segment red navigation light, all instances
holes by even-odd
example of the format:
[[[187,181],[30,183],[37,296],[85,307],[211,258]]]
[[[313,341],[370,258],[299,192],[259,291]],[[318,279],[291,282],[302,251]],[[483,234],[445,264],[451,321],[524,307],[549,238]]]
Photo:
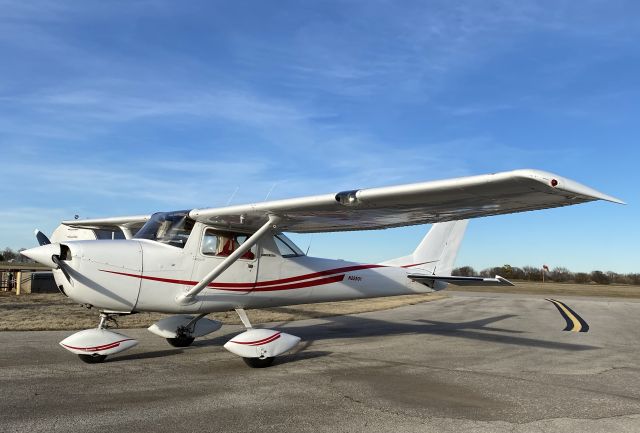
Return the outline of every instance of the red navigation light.
[[[551,185],[552,187],[556,187],[558,185],[558,181],[556,179],[552,179],[551,181]]]

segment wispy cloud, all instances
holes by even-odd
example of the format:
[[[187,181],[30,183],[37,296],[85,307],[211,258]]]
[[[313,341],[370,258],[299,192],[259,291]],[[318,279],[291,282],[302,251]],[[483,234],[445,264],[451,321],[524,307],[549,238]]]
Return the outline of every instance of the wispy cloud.
[[[198,1],[178,6],[168,1],[114,3],[0,0],[0,48],[6,61],[0,69],[0,158],[3,180],[0,184],[3,222],[0,245],[21,246],[32,241],[31,230],[79,213],[82,217],[142,213],[163,209],[224,205],[237,188],[233,203],[260,201],[271,191],[271,199],[480,173],[530,166],[586,175],[579,178],[629,185],[626,172],[634,173],[634,147],[622,148],[637,137],[638,7],[634,2],[560,1],[550,5],[539,1],[405,1],[284,3],[278,8],[263,2],[252,3],[250,15],[245,4]],[[619,143],[620,148],[601,148],[601,142]]]

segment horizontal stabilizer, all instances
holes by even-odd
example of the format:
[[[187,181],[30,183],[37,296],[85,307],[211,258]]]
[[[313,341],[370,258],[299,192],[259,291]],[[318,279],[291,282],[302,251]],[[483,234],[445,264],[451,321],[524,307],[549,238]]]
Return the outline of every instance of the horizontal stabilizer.
[[[428,275],[421,274],[410,274],[408,276],[411,280],[431,286],[432,286],[434,282],[439,281],[448,283],[459,286],[514,286],[514,284],[508,280],[502,277],[497,275],[493,278],[474,277],[454,276]]]

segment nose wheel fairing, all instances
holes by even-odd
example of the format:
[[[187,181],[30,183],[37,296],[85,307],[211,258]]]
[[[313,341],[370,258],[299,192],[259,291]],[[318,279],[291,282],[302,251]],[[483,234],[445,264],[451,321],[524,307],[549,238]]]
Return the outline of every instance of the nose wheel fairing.
[[[62,340],[59,344],[66,349],[75,354],[82,355],[98,356],[103,355],[112,355],[128,349],[138,344],[137,340],[131,338],[125,335],[105,329],[97,328],[80,331]]]

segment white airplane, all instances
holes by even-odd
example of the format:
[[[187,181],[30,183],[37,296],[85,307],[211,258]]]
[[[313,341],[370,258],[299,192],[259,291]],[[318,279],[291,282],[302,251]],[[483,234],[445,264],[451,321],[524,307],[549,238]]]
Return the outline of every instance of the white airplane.
[[[63,225],[73,228],[113,231],[121,229],[123,240],[62,240],[52,243],[40,232],[35,233],[41,246],[21,252],[26,256],[50,267],[60,291],[77,302],[101,310],[98,328],[77,332],[59,343],[86,362],[102,362],[106,357],[136,345],[137,341],[107,328],[113,316],[143,312],[175,313],[147,328],[177,347],[189,346],[196,338],[218,330],[222,323],[204,318],[209,313],[235,309],[247,330],[233,338],[223,346],[253,367],[269,366],[275,357],[292,349],[301,339],[275,330],[251,327],[245,309],[422,293],[444,289],[449,283],[459,285],[513,285],[503,277],[488,278],[452,276],[451,272],[469,218],[564,206],[598,200],[623,203],[619,200],[573,181],[550,173],[534,170],[517,170],[509,172],[387,187],[344,191],[338,193],[226,207],[157,213],[145,216],[63,221]],[[433,223],[431,230],[410,255],[375,264],[364,264],[306,256],[283,232],[302,233],[381,229],[427,223]]]

